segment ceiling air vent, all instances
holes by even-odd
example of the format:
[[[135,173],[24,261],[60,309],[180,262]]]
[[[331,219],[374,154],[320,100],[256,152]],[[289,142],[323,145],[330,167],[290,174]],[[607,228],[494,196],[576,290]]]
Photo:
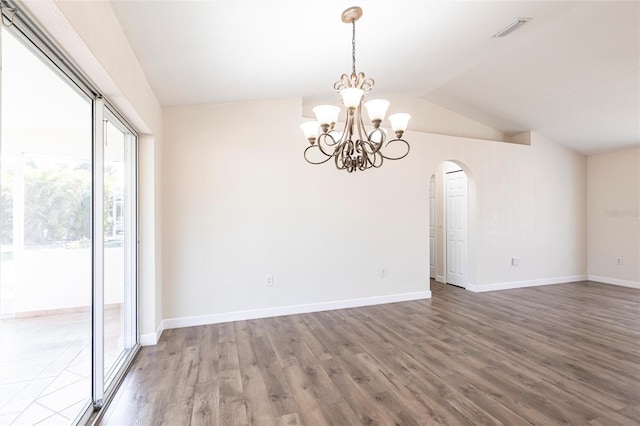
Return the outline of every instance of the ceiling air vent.
[[[510,23],[506,26],[493,35],[493,38],[497,38],[504,37],[512,32],[527,22],[531,20],[531,18],[517,18],[517,19]]]

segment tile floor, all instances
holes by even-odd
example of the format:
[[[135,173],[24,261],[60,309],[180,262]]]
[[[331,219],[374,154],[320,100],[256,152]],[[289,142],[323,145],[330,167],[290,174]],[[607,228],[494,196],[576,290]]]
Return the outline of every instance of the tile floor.
[[[77,313],[68,313],[26,318],[0,320],[0,425],[14,426],[31,425],[68,425],[73,423],[77,415],[89,404],[91,392],[91,356],[90,311]],[[123,349],[122,337],[122,309],[118,306],[105,311],[105,365],[108,369],[115,361]]]

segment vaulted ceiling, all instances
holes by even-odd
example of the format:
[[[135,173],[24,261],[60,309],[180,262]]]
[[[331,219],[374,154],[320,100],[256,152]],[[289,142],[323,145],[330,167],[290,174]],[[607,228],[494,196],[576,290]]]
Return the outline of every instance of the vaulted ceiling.
[[[365,14],[357,23],[357,68],[375,79],[377,94],[421,98],[508,134],[532,130],[585,154],[639,145],[640,141],[640,15],[638,2],[524,1],[393,1],[359,0]],[[332,88],[339,75],[351,71],[351,26],[340,22],[341,12],[352,3],[316,0],[279,1],[111,1],[115,12],[162,106],[298,97],[305,99],[326,98],[338,102]],[[520,16],[531,20],[504,38],[492,38],[493,34]]]

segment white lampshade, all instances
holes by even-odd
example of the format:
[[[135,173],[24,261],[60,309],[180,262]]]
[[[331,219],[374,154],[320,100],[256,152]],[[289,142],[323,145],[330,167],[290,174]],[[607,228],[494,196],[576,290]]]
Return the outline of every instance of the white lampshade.
[[[317,121],[309,121],[301,124],[300,127],[302,130],[304,134],[307,139],[316,139],[318,134],[319,124]]]
[[[391,124],[392,129],[397,132],[400,131],[404,132],[407,128],[409,119],[411,118],[411,115],[406,113],[397,113],[389,116],[388,118]]]
[[[364,93],[363,89],[351,88],[347,88],[340,91],[341,97],[342,95],[343,102],[346,108],[357,108]]]
[[[320,105],[313,108],[313,112],[316,114],[316,119],[320,125],[326,124],[329,125],[337,122],[338,116],[340,112],[340,108],[336,106],[328,105]]]
[[[390,105],[389,101],[382,99],[376,99],[365,102],[365,106],[367,110],[369,117],[372,122],[376,120],[383,120]]]

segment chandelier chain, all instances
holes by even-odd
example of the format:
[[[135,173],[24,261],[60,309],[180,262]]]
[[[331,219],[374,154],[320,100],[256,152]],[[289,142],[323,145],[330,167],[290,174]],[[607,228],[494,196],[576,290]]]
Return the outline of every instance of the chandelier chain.
[[[352,73],[356,75],[356,37],[355,20],[353,20],[352,23]]]

